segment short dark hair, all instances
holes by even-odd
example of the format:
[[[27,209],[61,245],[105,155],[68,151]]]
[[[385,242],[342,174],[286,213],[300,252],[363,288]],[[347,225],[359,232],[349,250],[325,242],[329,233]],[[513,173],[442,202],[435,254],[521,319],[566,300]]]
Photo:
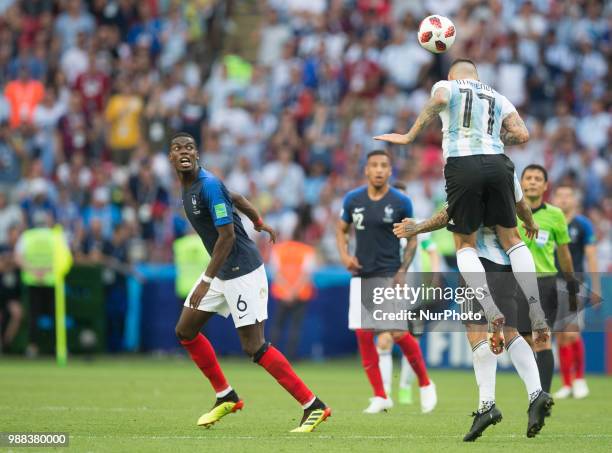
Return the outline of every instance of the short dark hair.
[[[170,142],[174,141],[175,139],[183,137],[192,139],[195,143],[196,142],[195,138],[190,134],[186,132],[182,131],[181,131],[174,133],[171,138]]]
[[[521,174],[521,178],[522,180],[524,176],[527,171],[531,170],[535,170],[539,171],[543,174],[545,182],[549,181],[548,180],[548,174],[546,169],[542,166],[538,164],[528,164],[524,169]]]
[[[392,184],[392,187],[397,189],[399,190],[406,191],[407,189],[407,187],[405,183],[400,181],[397,181]]]
[[[466,63],[471,65],[475,68],[476,68],[476,64],[471,59],[463,58],[456,58],[451,64],[449,68],[449,69],[453,67],[454,65],[462,63]]]
[[[557,190],[565,188],[565,189],[569,189],[574,193],[576,192],[576,188],[572,185],[568,183],[560,182],[554,189],[555,193]]]
[[[387,157],[391,163],[393,162],[391,154],[389,151],[382,149],[378,149],[369,152],[366,157],[366,161],[368,161],[371,157],[379,155],[382,155]]]

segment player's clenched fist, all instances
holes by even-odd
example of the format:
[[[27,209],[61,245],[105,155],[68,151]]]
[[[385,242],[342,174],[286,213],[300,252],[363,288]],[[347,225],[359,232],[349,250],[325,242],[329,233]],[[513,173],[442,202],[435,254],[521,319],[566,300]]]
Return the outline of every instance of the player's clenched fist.
[[[208,291],[209,287],[210,287],[210,283],[204,281],[200,281],[200,282],[192,294],[189,301],[190,307],[193,309],[197,309],[201,301]]]
[[[408,218],[404,218],[401,223],[395,223],[393,229],[394,234],[399,238],[409,238],[415,236],[417,233],[416,228],[416,224],[413,219]]]

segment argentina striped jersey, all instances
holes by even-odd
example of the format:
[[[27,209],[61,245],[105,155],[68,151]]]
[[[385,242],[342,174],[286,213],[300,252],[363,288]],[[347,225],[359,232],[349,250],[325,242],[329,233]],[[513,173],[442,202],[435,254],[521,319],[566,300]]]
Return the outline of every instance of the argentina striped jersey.
[[[466,79],[448,81],[444,80],[438,82],[432,87],[431,96],[439,88],[446,89],[450,94],[449,102],[444,110],[439,113],[442,123],[443,141],[442,145],[444,158],[476,155],[483,154],[503,154],[504,146],[500,138],[500,131],[504,118],[517,110],[508,99],[487,85],[477,80]]]

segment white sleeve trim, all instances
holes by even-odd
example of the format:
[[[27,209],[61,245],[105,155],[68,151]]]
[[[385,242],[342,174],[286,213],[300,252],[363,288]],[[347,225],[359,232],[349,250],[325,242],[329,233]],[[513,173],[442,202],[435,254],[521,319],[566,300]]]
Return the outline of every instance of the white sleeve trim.
[[[437,89],[439,88],[443,88],[447,90],[450,96],[452,92],[451,82],[446,80],[441,80],[434,84],[432,88],[430,93],[430,97],[432,97]]]

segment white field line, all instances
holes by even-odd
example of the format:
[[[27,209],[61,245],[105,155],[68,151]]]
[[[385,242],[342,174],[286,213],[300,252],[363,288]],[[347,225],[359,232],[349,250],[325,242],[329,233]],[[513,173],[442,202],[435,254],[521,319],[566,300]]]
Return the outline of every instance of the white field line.
[[[297,439],[319,439],[324,440],[343,439],[366,440],[370,439],[375,440],[391,440],[395,439],[434,440],[441,438],[456,439],[462,438],[460,435],[438,434],[434,436],[428,435],[317,435],[302,436],[298,435],[240,436],[230,436],[232,435],[218,436],[210,435],[207,433],[200,436],[155,436],[133,435],[120,436],[106,435],[95,435],[89,436],[71,435],[71,439],[118,439],[149,440],[256,440]],[[541,439],[608,439],[612,438],[612,434],[571,434],[542,434]],[[526,439],[525,435],[515,434],[507,434],[505,435],[489,435],[488,438],[493,438]]]

